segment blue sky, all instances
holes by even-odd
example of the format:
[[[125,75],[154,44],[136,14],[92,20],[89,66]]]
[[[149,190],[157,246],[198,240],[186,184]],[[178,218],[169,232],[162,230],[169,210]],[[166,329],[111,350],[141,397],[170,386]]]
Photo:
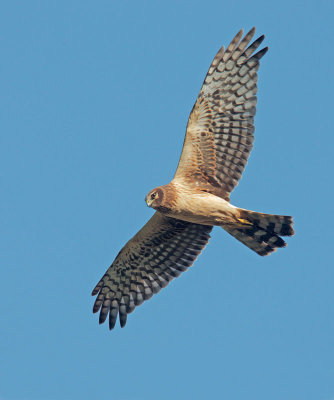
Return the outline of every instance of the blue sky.
[[[333,211],[333,54],[332,49],[334,4],[329,1],[204,1],[77,1],[3,1],[0,14],[0,43],[1,205],[0,400],[116,399],[121,400],[181,399],[334,400],[334,322]],[[193,267],[129,316],[126,328],[109,331],[92,313],[92,289],[126,241],[153,215],[143,201],[149,189],[168,182],[174,174],[181,150],[187,119],[213,56],[222,44],[227,44],[241,27],[247,30],[256,25],[258,35],[265,34],[269,49],[260,67],[255,146],[240,184],[232,195],[232,204],[257,211],[294,215],[296,236],[288,240],[288,247],[262,259],[217,227],[213,231],[212,239]]]

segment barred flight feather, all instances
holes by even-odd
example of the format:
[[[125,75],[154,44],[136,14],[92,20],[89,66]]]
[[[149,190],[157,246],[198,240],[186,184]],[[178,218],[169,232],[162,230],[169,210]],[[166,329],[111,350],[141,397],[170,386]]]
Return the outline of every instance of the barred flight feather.
[[[109,313],[109,328],[114,329],[118,313],[121,327],[125,326],[128,314],[132,312],[134,308],[168,285],[170,281],[185,271],[191,266],[208,242],[212,227],[182,221],[166,217],[157,212],[134,238],[129,241],[118,255],[113,263],[93,290],[92,295],[97,295],[93,308],[94,314],[100,311],[99,322],[104,323]]]

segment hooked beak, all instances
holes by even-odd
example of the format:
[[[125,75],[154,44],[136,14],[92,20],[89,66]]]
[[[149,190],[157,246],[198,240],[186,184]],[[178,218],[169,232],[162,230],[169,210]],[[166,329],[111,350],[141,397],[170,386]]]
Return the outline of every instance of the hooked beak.
[[[149,199],[147,195],[145,198],[145,201],[148,207],[151,207],[152,201],[150,198]]]

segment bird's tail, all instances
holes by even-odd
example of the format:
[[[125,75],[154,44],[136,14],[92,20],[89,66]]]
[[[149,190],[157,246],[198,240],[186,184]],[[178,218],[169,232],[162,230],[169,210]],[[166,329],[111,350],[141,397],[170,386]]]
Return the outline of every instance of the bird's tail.
[[[285,247],[287,243],[279,236],[292,236],[294,233],[293,226],[293,220],[291,216],[285,216],[260,213],[242,209],[238,209],[239,213],[238,221],[240,222],[240,226],[223,226],[224,229],[238,240],[257,253],[262,256],[268,255],[278,248]]]

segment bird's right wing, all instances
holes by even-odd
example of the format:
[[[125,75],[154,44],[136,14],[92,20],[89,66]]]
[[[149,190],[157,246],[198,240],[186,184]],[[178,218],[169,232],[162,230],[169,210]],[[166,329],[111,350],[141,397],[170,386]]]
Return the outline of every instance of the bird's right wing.
[[[190,267],[207,244],[210,237],[211,226],[195,224],[167,217],[157,211],[143,228],[125,245],[109,268],[94,289],[92,295],[97,295],[93,309],[94,314],[100,310],[99,322],[103,323],[109,315],[109,328],[114,329],[118,313],[121,327],[126,324],[127,314],[132,312],[136,306],[140,305],[144,300],[148,300],[153,294],[158,292],[172,280]]]
[[[228,200],[231,192],[238,183],[246,164],[253,145],[254,120],[257,98],[257,73],[261,59],[269,48],[265,48],[253,54],[264,39],[263,35],[249,45],[255,33],[255,27],[242,38],[243,32],[242,30],[237,34],[225,51],[223,47],[219,50],[210,67],[198,97],[189,118],[185,139],[181,156],[174,180],[202,189]]]

